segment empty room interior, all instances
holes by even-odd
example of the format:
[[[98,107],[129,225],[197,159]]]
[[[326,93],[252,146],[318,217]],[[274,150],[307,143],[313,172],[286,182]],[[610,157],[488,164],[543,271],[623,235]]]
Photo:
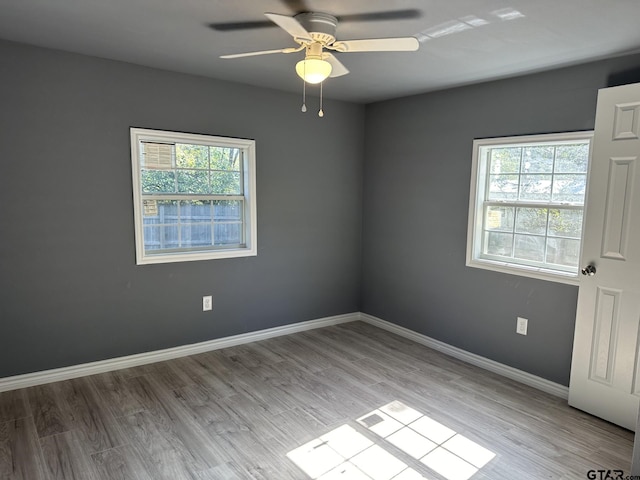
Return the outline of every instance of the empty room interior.
[[[637,1],[463,0],[344,1],[98,0],[0,1],[0,479],[444,480],[640,478],[640,456],[633,453],[640,396],[640,164],[640,5]]]

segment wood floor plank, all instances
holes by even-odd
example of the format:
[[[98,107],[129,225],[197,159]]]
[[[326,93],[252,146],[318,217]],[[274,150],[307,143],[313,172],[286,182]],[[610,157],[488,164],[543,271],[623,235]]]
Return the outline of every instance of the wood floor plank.
[[[289,451],[322,435],[327,432],[327,426],[320,422],[302,407],[299,407],[275,416],[272,423],[274,428],[272,435]]]
[[[214,439],[227,453],[232,458],[234,463],[241,465],[252,476],[257,478],[289,480],[300,480],[301,476],[297,467],[290,462],[284,461],[286,453],[277,441],[261,439],[250,432],[239,432]]]
[[[60,396],[59,390],[61,382],[31,387],[26,390],[30,408],[30,412],[33,416],[38,433],[40,437],[44,437],[69,431],[72,427],[68,409]]]
[[[340,345],[344,351],[354,351],[359,353],[365,358],[371,358],[384,362],[387,367],[403,373],[409,373],[417,370],[414,359],[404,354],[402,350],[385,348],[383,344],[375,342],[368,338],[337,326],[335,329],[322,329],[318,334],[327,338],[335,345]]]
[[[290,405],[277,390],[270,385],[263,381],[256,375],[252,372],[248,371],[236,379],[235,384],[238,388],[238,395],[250,398],[266,412],[273,415],[283,412],[290,408]]]
[[[342,389],[331,384],[329,380],[317,375],[311,376],[299,377],[299,384],[319,399],[324,400],[327,405],[332,405],[335,412],[345,418],[350,418],[358,415],[368,408],[366,400],[354,395],[350,392],[345,392]]]
[[[253,398],[241,394],[237,394],[228,398],[225,404],[225,410],[229,412],[230,417],[241,424],[249,427],[246,429],[237,429],[234,433],[252,432],[257,437],[268,441],[273,435],[273,425],[270,419],[274,416],[264,410]]]
[[[129,381],[135,384],[134,392],[145,407],[145,411],[129,417],[124,417],[121,423],[127,430],[131,442],[139,442],[157,463],[163,464],[170,473],[175,466],[169,465],[163,460],[163,448],[159,449],[159,445],[163,445],[170,454],[173,462],[178,462],[178,468],[186,472],[202,471],[217,465],[221,461],[216,456],[214,450],[206,447],[210,442],[210,438],[203,427],[197,423],[191,413],[183,407],[175,397],[172,391],[163,391],[161,384],[152,378],[144,376],[135,378]]]
[[[233,382],[236,375],[233,371],[233,366],[229,365],[229,360],[217,352],[208,352],[206,353],[197,355],[190,357],[193,365],[192,371],[197,379],[197,384],[205,386],[218,398],[223,398],[238,393],[238,389]]]
[[[566,401],[476,367],[370,325],[353,322],[124,370],[0,394],[0,433],[0,479],[62,479],[105,480],[134,478],[144,480],[311,480],[286,454],[312,441],[326,448],[326,435],[348,426],[377,446],[379,454],[391,455],[429,480],[449,480],[409,454],[401,446],[358,420],[396,400],[417,411],[429,426],[437,422],[457,436],[492,452],[496,456],[473,476],[473,480],[550,479],[565,480],[587,478],[588,469],[620,469],[629,474],[633,437],[632,433],[567,406]],[[383,417],[369,419],[371,427]]]
[[[195,480],[244,480],[248,478],[249,474],[245,469],[232,462],[229,462],[212,468],[205,471],[199,472],[195,475]]]
[[[333,385],[342,391],[347,391],[352,396],[358,399],[361,404],[366,408],[380,403],[381,401],[387,403],[395,399],[390,396],[383,396],[371,389],[368,383],[361,383],[359,380],[361,377],[355,369],[346,369],[341,366],[329,368],[317,373],[316,376],[320,378],[326,383]]]
[[[211,375],[211,371],[208,367],[212,367],[203,355],[203,361],[199,362],[195,360],[195,357],[184,357],[175,359],[169,362],[172,368],[174,373],[180,380],[172,383],[162,379],[164,387],[170,389],[174,390],[194,385],[200,385],[207,384],[207,381]],[[216,386],[215,380],[211,382],[211,386]],[[223,393],[221,396],[225,396]]]
[[[345,360],[351,362],[366,357],[357,351],[347,348],[340,344],[337,344],[322,331],[326,329],[315,329],[317,330],[305,331],[296,335],[297,340],[305,343],[310,348],[325,355],[330,358],[338,361]]]
[[[16,420],[30,415],[28,411],[26,395],[24,390],[13,390],[15,391],[1,392],[0,395],[0,423],[4,423],[12,420]]]
[[[344,414],[339,411],[331,404],[299,381],[300,376],[305,375],[296,364],[285,361],[276,366],[264,365],[250,370],[265,384],[269,386],[274,395],[278,395],[279,400],[286,408],[282,411],[287,411],[305,405],[317,420],[325,425],[329,425],[343,418]]]
[[[417,375],[407,374],[399,372],[394,368],[387,366],[386,363],[377,361],[370,358],[365,358],[353,363],[354,368],[359,368],[371,375],[375,375],[382,381],[396,385],[408,391],[416,393],[437,402],[442,398],[442,393],[441,386],[429,382]]]
[[[60,392],[62,399],[69,408],[72,424],[80,443],[88,454],[92,454],[119,446],[126,443],[122,432],[114,417],[104,403],[91,381],[87,378],[79,378],[60,383]]]
[[[457,377],[467,375],[474,375],[477,371],[477,367],[462,361],[456,358],[445,355],[408,339],[387,331],[362,322],[350,322],[350,323],[342,325],[340,327],[357,333],[375,341],[383,349],[401,353],[411,358],[406,361],[413,362],[418,369],[429,373],[435,369],[441,372],[446,372],[447,377]]]
[[[262,343],[271,351],[279,355],[282,361],[287,361],[294,364],[299,368],[314,373],[333,366],[333,362],[324,355],[308,349],[304,344],[297,342],[289,336],[283,336],[274,338]]]
[[[46,479],[44,471],[44,463],[35,425],[31,416],[0,423],[0,479],[33,480]]]
[[[84,452],[84,447],[74,430],[70,430],[65,432],[45,437],[40,439],[42,449],[46,467],[46,478],[53,480],[97,480],[97,474],[90,459]]]
[[[182,357],[174,360],[170,361],[159,362],[148,366],[148,373],[144,376],[147,378],[153,378],[167,390],[173,390],[197,383],[197,379],[180,365],[186,361]]]
[[[282,362],[277,368],[270,366],[262,366],[259,371],[259,375],[264,378],[269,378],[268,383],[272,385],[277,385],[277,389],[280,393],[281,401],[290,408],[294,408],[298,406],[304,406],[307,412],[320,422],[326,425],[331,425],[345,418],[345,407],[332,403],[325,398],[327,392],[323,392],[315,391],[309,388],[309,384],[315,381],[310,378],[301,383],[300,379],[305,377],[305,374],[301,372],[296,366],[287,362]],[[272,373],[267,373],[268,368]]]
[[[272,414],[280,413],[291,407],[283,400],[280,392],[267,383],[251,369],[223,354],[215,356],[211,355],[208,359],[214,359],[218,367],[215,371],[197,376],[201,383],[211,391],[220,396],[223,391],[225,397],[239,394],[251,398],[266,411]],[[260,362],[256,368],[273,368],[272,364],[267,362]]]
[[[249,423],[242,417],[238,417],[232,409],[228,407],[229,397],[223,402],[209,392],[209,390],[201,386],[189,386],[174,392],[176,397],[192,415],[195,421],[214,436],[223,435],[240,431],[249,431],[251,427]]]
[[[145,469],[155,479],[177,480],[190,479],[194,473],[208,469],[212,466],[201,460],[196,452],[191,452],[178,435],[167,424],[158,424],[152,415],[147,412],[141,412],[128,417],[122,417],[118,419],[131,439],[131,443],[139,454],[144,460]]]
[[[266,348],[259,342],[236,346],[231,348],[227,348],[220,350],[221,354],[227,357],[232,361],[247,368],[256,367],[262,365],[273,365],[286,359],[270,348]],[[267,343],[271,346],[271,341]]]
[[[129,445],[124,445],[93,454],[91,458],[96,468],[99,480],[155,480],[147,470],[144,463],[137,450]]]
[[[108,372],[92,376],[88,378],[98,393],[103,399],[104,403],[114,417],[128,416],[144,410],[144,407],[134,395],[130,389],[126,379],[132,377],[123,376],[117,372]]]

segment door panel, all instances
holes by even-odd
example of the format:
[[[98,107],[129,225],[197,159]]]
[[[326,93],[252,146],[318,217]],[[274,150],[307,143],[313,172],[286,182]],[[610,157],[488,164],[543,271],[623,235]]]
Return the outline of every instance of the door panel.
[[[591,354],[591,358],[590,379],[607,385],[611,385],[613,380],[613,367],[615,359],[617,331],[619,316],[619,309],[618,309],[621,291],[617,290],[605,289],[598,286],[596,300],[596,312],[594,324],[593,341],[593,346]]]
[[[631,201],[632,200],[634,172],[636,160],[634,156],[623,158],[610,158],[609,183],[607,193],[605,219],[603,236],[602,257],[620,260],[626,260],[625,253],[629,238]]]

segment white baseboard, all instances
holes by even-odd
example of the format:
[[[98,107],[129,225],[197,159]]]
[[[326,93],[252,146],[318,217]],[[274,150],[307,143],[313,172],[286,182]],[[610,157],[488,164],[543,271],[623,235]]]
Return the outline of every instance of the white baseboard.
[[[0,392],[39,385],[131,367],[167,360],[248,343],[284,335],[360,320],[360,313],[351,313],[302,322],[208,341],[165,349],[66,367],[8,377],[0,378]]]
[[[461,360],[562,398],[568,399],[568,391],[567,387],[458,348],[370,315],[356,312],[297,323],[203,342],[83,364],[3,378],[0,378],[0,392],[39,385],[167,360],[248,343],[284,335],[360,320],[391,332]]]
[[[408,329],[394,324],[368,314],[360,313],[360,320],[416,342],[468,363],[493,372],[550,394],[566,399],[568,399],[568,387],[486,358],[466,351]]]

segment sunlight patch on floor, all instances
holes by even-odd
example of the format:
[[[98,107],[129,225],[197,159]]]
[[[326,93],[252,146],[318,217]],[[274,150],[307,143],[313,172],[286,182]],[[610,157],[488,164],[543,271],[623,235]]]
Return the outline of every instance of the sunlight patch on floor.
[[[381,438],[381,442],[374,442],[346,424],[289,452],[287,456],[301,468],[312,480],[428,480],[418,472],[389,452],[384,446],[388,442],[449,480],[468,480],[495,457],[494,453],[451,429],[398,401],[394,401],[357,419],[358,423]]]

